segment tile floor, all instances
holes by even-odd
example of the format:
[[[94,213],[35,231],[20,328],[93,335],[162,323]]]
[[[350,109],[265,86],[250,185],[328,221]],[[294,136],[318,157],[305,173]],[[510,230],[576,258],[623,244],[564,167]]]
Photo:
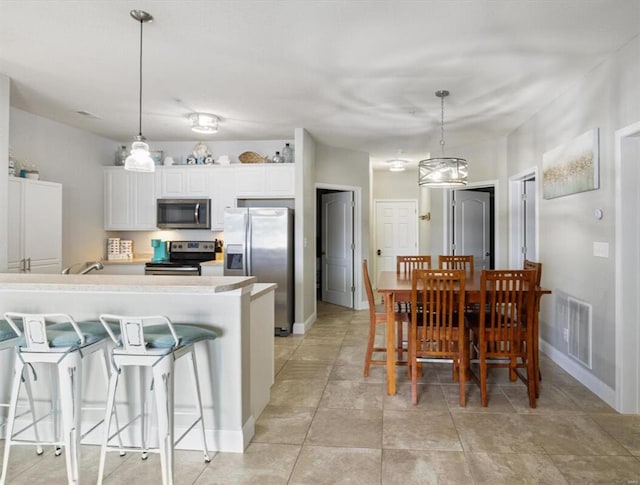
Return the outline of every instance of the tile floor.
[[[244,454],[219,453],[205,466],[199,452],[176,452],[176,484],[462,484],[640,484],[640,416],[621,416],[545,357],[541,362],[543,376],[541,396],[536,409],[530,409],[522,382],[511,383],[501,369],[492,373],[489,408],[480,408],[478,387],[469,384],[467,408],[459,408],[457,391],[448,365],[425,365],[418,406],[411,405],[409,385],[404,367],[398,370],[398,395],[385,396],[384,367],[374,367],[368,379],[361,376],[368,325],[367,313],[319,303],[319,320],[307,335],[276,338],[276,379],[269,404],[257,422],[255,437]],[[8,484],[64,484],[66,480],[64,459],[48,451],[41,457],[35,457],[31,449],[17,447],[10,464]],[[157,454],[142,462],[136,453],[122,458],[110,453],[105,484],[160,484]],[[98,448],[84,446],[81,471],[84,483],[93,483],[97,474]]]

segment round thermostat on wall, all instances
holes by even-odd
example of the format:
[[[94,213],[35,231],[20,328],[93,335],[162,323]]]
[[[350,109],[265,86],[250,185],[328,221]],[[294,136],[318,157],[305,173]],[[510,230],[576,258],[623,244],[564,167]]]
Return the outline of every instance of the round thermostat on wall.
[[[600,220],[603,218],[603,213],[602,209],[596,208],[598,209],[595,209],[593,214],[595,219]]]

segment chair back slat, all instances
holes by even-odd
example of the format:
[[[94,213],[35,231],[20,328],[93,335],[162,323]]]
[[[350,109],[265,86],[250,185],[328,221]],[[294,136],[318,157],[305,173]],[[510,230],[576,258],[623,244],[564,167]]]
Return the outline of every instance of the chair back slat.
[[[412,274],[412,291],[411,296],[412,320],[412,329],[415,333],[415,342],[418,356],[445,357],[450,357],[458,354],[458,337],[457,330],[464,327],[464,306],[465,274],[464,270],[414,270]]]
[[[372,286],[369,275],[368,268],[367,260],[363,258],[362,267],[363,279],[368,301],[369,308],[370,318],[375,319],[375,304]]]
[[[413,255],[409,256],[396,256],[396,270],[397,274],[404,274],[408,276],[416,269],[425,270],[431,269],[431,255]]]
[[[468,272],[474,272],[474,259],[473,255],[439,255],[439,267],[442,269],[459,269],[464,270]]]
[[[485,310],[480,313],[480,346],[486,349],[487,357],[511,356],[522,353],[526,341],[523,337],[523,333],[532,328],[533,308],[535,289],[535,272],[531,270],[482,270],[481,282],[480,308]]]

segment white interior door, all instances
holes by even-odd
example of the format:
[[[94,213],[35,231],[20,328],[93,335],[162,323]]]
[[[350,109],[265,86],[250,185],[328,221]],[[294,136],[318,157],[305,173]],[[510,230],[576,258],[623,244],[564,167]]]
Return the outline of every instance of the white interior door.
[[[353,308],[354,296],[353,258],[354,246],[353,209],[353,192],[337,192],[322,195],[322,256],[321,260],[322,268],[322,301],[346,307]]]
[[[470,190],[455,190],[453,194],[453,243],[452,250],[453,254],[474,256],[475,270],[489,269],[490,265],[491,231],[490,196],[489,192]]]
[[[375,267],[376,273],[369,276],[375,281],[379,272],[386,270],[396,270],[396,255],[416,255],[418,250],[417,237],[418,220],[417,215],[417,202],[413,200],[404,200],[400,201],[375,201],[376,240],[375,245],[377,255]]]
[[[536,182],[535,178],[531,178],[523,181],[524,201],[524,206],[523,210],[524,216],[524,238],[525,244],[523,252],[523,259],[537,260],[536,233]]]

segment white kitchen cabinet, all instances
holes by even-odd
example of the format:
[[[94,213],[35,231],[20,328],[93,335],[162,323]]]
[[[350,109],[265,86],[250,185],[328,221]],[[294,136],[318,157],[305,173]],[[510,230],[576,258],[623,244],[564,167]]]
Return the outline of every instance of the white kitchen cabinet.
[[[280,197],[295,197],[295,164],[276,164],[265,166],[265,195],[269,197],[277,196]]]
[[[236,169],[236,188],[238,197],[294,197],[295,191],[295,164],[254,164],[252,165],[238,166]]]
[[[8,184],[8,272],[59,273],[61,270],[62,244],[62,185],[57,183],[37,181],[28,179],[9,177]]]
[[[211,167],[202,167],[184,166],[182,167],[164,167],[158,170],[159,176],[159,188],[158,197],[169,198],[174,197],[178,198],[197,197],[209,197],[210,191],[210,184],[211,174],[213,171]]]
[[[212,188],[211,195],[212,205],[211,230],[224,230],[224,212],[226,208],[231,208],[235,207],[236,188],[235,185],[235,167],[219,167],[214,170],[212,180]]]
[[[104,172],[104,230],[157,230],[156,221],[156,174],[126,171],[121,167],[107,167]]]

